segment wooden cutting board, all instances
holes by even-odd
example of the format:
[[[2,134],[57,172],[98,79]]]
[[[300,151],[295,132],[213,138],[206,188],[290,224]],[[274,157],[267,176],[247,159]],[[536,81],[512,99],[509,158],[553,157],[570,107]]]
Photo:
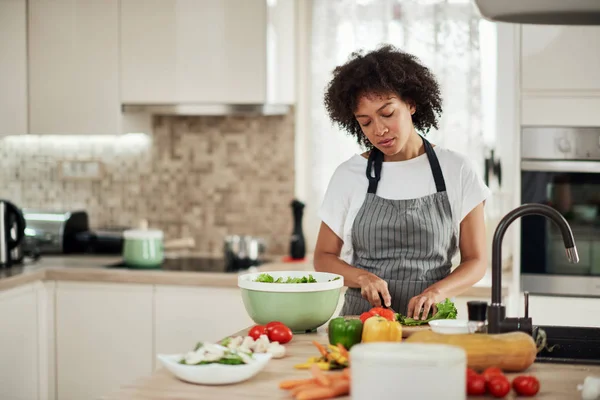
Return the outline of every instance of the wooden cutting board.
[[[431,328],[427,323],[426,325],[416,326],[406,326],[402,325],[402,334],[403,338],[406,338],[417,332],[428,330],[431,330]],[[345,319],[359,319],[360,317],[361,316],[355,315],[351,315],[353,316],[347,315],[349,316],[344,316]]]

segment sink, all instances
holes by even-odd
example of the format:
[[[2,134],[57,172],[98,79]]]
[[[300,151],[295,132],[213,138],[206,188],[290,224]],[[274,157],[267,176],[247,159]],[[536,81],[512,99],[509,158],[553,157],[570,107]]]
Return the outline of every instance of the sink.
[[[562,363],[577,364],[600,365],[600,328],[586,327],[558,326],[535,326],[533,334],[534,338],[539,337],[542,329],[546,334],[546,345],[537,355],[536,362],[547,363]]]

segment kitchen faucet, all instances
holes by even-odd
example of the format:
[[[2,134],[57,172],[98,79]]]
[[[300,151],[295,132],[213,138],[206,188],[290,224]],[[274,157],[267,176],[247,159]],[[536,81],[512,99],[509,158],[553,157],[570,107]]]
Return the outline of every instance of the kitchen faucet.
[[[521,217],[527,215],[540,215],[552,220],[557,225],[561,232],[568,260],[573,263],[578,263],[579,259],[572,232],[568,223],[562,215],[556,210],[551,207],[541,204],[530,203],[519,206],[505,215],[499,223],[494,234],[492,248],[492,301],[488,311],[488,323],[487,332],[493,334],[514,331],[521,331],[532,334],[533,328],[532,320],[528,314],[528,293],[525,293],[525,313],[524,318],[505,318],[505,307],[502,303],[501,293],[502,287],[502,259],[501,252],[503,239],[506,231],[512,222]]]

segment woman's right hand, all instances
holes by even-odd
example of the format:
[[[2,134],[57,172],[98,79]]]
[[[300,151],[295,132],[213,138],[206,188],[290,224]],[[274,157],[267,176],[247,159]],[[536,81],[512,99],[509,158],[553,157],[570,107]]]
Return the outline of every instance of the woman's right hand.
[[[391,305],[391,296],[388,289],[388,284],[386,281],[371,273],[365,273],[356,278],[358,283],[359,283],[362,297],[368,301],[373,307],[382,307],[381,299],[383,299],[385,306],[390,307]]]

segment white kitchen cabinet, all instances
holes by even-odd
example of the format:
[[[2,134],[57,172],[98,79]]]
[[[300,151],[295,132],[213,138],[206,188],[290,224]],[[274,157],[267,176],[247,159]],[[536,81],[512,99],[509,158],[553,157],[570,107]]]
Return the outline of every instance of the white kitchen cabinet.
[[[26,0],[0,0],[0,135],[15,135],[27,133],[27,27]]]
[[[245,310],[239,288],[201,287],[190,287],[158,285],[155,292],[155,350],[157,354],[181,353],[193,349],[196,343],[202,341],[217,341],[225,337],[255,324]],[[155,366],[161,366],[157,362]]]
[[[600,126],[600,91],[596,95],[590,94],[579,95],[573,92],[563,94],[549,93],[523,93],[521,101],[521,124],[527,126],[554,126],[577,127],[589,127]]]
[[[600,47],[597,42],[600,37],[600,27],[588,26],[557,26],[523,25],[521,29],[521,125],[586,126],[600,126],[600,115],[597,111],[600,107]]]
[[[55,281],[36,282],[38,287],[37,291],[38,313],[37,311],[38,331],[39,377],[40,377],[39,388],[39,400],[56,400],[56,364],[55,319]]]
[[[260,0],[121,0],[120,27],[121,65],[121,101],[126,104],[205,103],[245,104],[270,103],[288,104],[293,102],[294,80],[294,0],[280,0],[276,2]]]
[[[45,396],[40,396],[40,381],[38,373],[39,358],[38,349],[38,302],[35,283],[0,292],[0,318],[2,325],[0,332],[0,399],[27,400],[46,398]]]
[[[115,134],[120,132],[119,59],[119,0],[92,1],[86,0],[28,0],[29,84],[29,132],[33,134]]]
[[[521,50],[522,90],[527,91],[600,91],[600,46],[597,42],[600,38],[600,27],[594,26],[558,26],[525,25],[521,26],[522,36]]]
[[[151,374],[153,363],[152,357],[153,349],[152,337],[153,327],[153,285],[56,282],[56,332],[57,398],[61,400],[78,400],[93,399],[111,392],[136,379]]]
[[[534,325],[580,326],[581,327],[600,327],[600,298],[582,298],[551,296],[547,296],[529,295],[529,314],[532,319]],[[521,301],[523,301],[523,296],[521,293]]]

